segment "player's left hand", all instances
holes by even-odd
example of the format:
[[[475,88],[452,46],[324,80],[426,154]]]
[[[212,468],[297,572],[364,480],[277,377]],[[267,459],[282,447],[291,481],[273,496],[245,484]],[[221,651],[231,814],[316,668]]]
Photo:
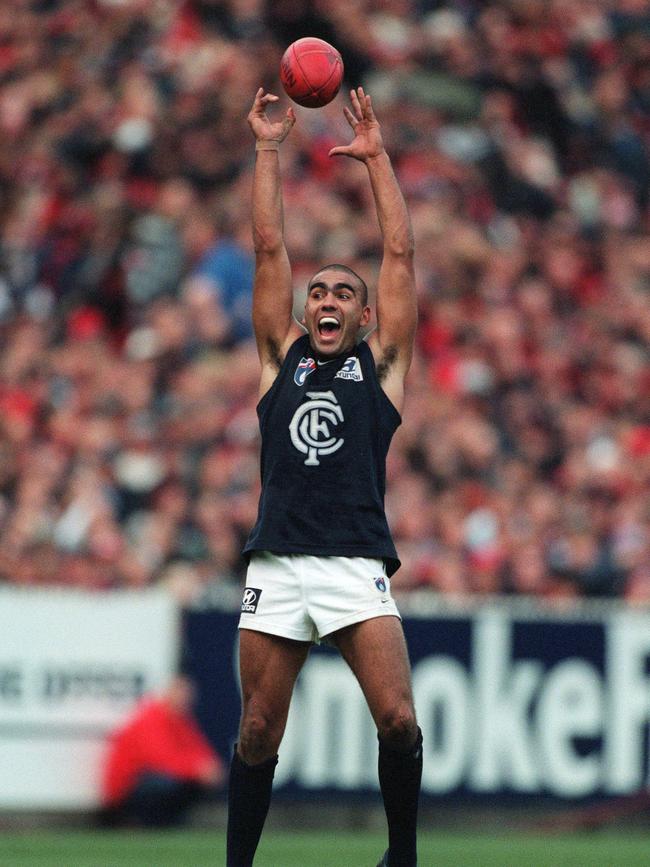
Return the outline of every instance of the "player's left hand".
[[[380,126],[374,114],[370,95],[365,93],[363,87],[359,87],[355,90],[351,90],[350,95],[352,110],[344,106],[344,114],[355,135],[354,139],[349,145],[335,147],[330,150],[329,156],[342,155],[349,156],[364,162],[368,159],[379,155],[384,149]]]

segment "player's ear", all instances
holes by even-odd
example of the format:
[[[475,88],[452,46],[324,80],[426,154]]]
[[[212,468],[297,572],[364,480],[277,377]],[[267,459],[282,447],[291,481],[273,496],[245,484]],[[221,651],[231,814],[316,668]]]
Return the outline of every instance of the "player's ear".
[[[309,299],[309,287],[308,285],[306,295],[303,307],[302,314],[300,321],[301,324],[306,327],[306,310]]]
[[[371,316],[371,310],[370,306],[364,306],[361,317],[360,326],[366,326],[370,322]]]

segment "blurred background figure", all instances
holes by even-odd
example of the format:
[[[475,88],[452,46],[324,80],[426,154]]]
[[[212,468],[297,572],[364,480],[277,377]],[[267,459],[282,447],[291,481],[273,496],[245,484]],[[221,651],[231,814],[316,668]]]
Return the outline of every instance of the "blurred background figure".
[[[100,813],[100,823],[105,827],[172,827],[182,824],[193,806],[218,794],[224,778],[223,764],[202,733],[192,714],[195,691],[193,682],[186,675],[176,675],[162,694],[145,698],[126,721],[111,737],[106,758],[102,783],[103,807]]]

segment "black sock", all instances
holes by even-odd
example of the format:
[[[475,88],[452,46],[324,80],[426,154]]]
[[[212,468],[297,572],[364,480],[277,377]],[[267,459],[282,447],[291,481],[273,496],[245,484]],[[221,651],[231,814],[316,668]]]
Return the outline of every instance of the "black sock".
[[[227,867],[251,867],[269,807],[275,768],[278,760],[277,756],[256,765],[249,765],[240,758],[236,746],[230,768],[228,801],[227,850]]]
[[[415,867],[417,860],[416,831],[418,805],[422,771],[422,734],[419,728],[415,745],[407,752],[394,750],[379,739],[379,781],[388,823],[389,837],[389,867]]]

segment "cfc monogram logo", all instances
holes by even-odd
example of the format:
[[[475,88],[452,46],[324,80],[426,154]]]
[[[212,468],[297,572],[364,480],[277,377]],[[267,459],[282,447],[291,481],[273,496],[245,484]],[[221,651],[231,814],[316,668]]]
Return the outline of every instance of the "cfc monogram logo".
[[[289,428],[292,442],[296,449],[307,456],[304,462],[306,466],[316,466],[320,464],[319,457],[331,454],[339,449],[344,443],[343,438],[337,438],[330,430],[344,420],[343,412],[332,391],[326,392],[307,392],[308,400],[297,409],[290,423]]]

